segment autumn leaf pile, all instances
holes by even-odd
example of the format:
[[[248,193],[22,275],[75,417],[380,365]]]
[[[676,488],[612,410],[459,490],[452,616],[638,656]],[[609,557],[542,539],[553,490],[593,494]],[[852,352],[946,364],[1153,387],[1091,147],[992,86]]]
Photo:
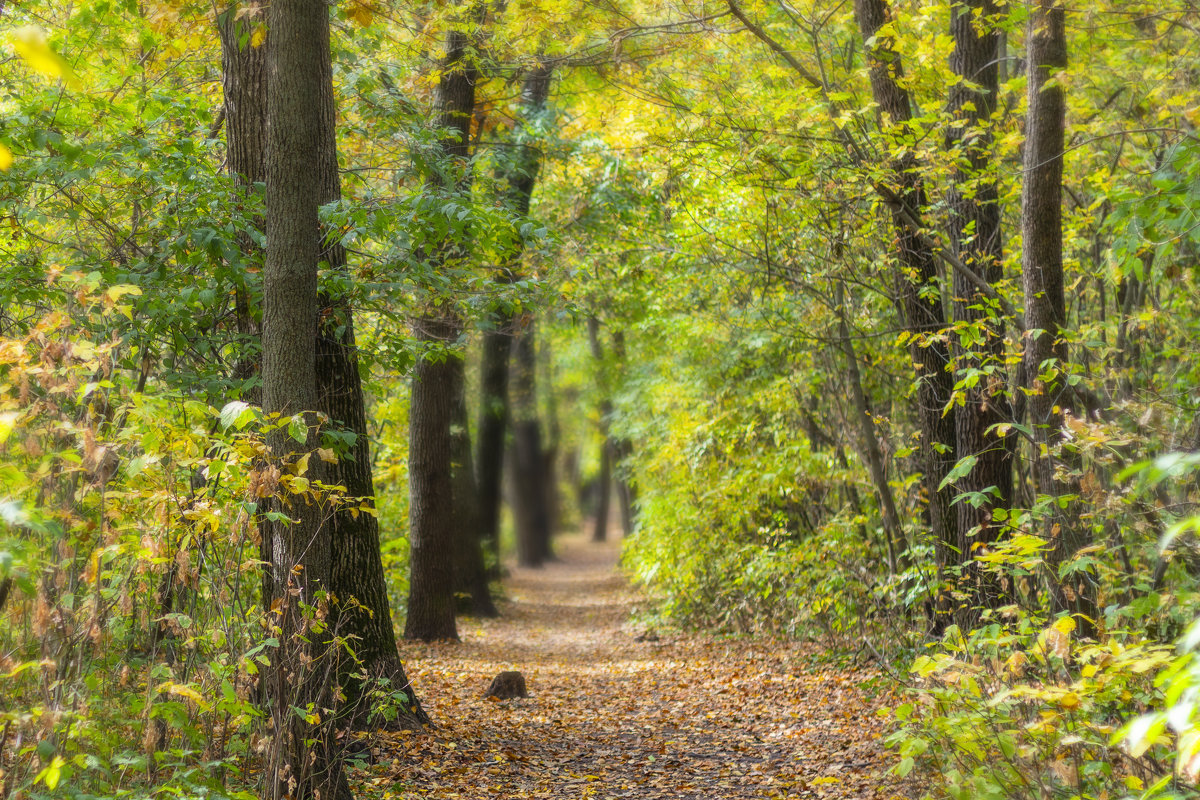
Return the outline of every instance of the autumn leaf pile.
[[[883,724],[875,708],[890,701],[887,696],[871,699],[863,687],[877,677],[869,671],[836,672],[812,648],[788,642],[721,639],[652,632],[629,622],[637,597],[615,568],[618,547],[571,538],[560,544],[560,560],[541,570],[514,570],[501,619],[464,625],[461,642],[408,646],[406,654],[411,677],[437,727],[429,733],[383,733],[369,740],[373,763],[351,772],[360,796],[386,798],[713,798],[893,798],[899,789],[884,775],[895,759],[882,748]],[[483,699],[490,679],[507,668],[524,672],[531,697],[505,701]]]

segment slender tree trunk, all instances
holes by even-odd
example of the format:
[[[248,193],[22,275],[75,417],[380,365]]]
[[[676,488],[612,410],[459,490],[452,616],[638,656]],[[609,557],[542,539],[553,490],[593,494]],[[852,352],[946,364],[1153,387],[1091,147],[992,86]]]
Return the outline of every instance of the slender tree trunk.
[[[609,523],[610,507],[612,461],[614,457],[615,444],[610,433],[610,422],[613,412],[608,376],[603,349],[599,336],[599,320],[593,316],[588,319],[588,330],[589,342],[593,358],[597,365],[600,387],[601,398],[599,402],[599,424],[601,439],[599,458],[599,469],[596,481],[596,512],[592,540],[596,542],[606,541]]]
[[[292,415],[317,409],[316,352],[318,236],[317,181],[310,161],[321,145],[322,50],[328,51],[328,7],[318,0],[274,0],[270,12],[270,49],[268,55],[268,137],[266,156],[266,248],[263,309],[263,404],[266,414]],[[337,650],[332,648],[328,629],[314,631],[302,606],[326,606],[318,594],[330,590],[331,543],[322,503],[281,486],[279,510],[292,521],[266,521],[263,534],[268,543],[275,592],[268,605],[274,610],[279,646],[263,678],[273,723],[273,739],[264,771],[263,798],[341,798],[351,796],[336,743],[332,688],[337,677]],[[283,427],[268,437],[275,456],[290,461],[311,453],[320,444],[314,419],[310,419],[308,441],[298,448]],[[305,477],[311,484],[324,477],[320,458],[309,458]],[[311,707],[315,714],[309,717],[292,711]]]
[[[957,503],[958,550],[965,571],[960,588],[970,597],[963,620],[973,620],[980,604],[994,607],[1003,601],[998,583],[987,579],[972,556],[997,539],[1003,528],[993,522],[993,509],[1011,507],[1015,434],[997,435],[993,426],[1012,420],[1003,355],[1002,320],[979,288],[957,271],[953,274],[955,319],[970,324],[976,333],[965,345],[960,337],[955,351],[961,376],[966,370],[986,370],[991,373],[963,390],[964,402],[956,411],[956,446],[958,458],[976,457],[975,465],[956,483],[957,491],[974,495]],[[949,109],[954,118],[947,130],[947,148],[956,155],[957,167],[949,194],[951,240],[955,255],[992,286],[1003,278],[1001,214],[996,183],[991,171],[992,116],[997,108],[1000,36],[995,21],[999,11],[995,0],[969,0],[951,8],[951,31],[954,41],[950,66],[961,79],[950,88]]]
[[[510,422],[509,377],[509,359],[513,349],[514,317],[508,310],[497,310],[492,317],[492,327],[484,333],[481,373],[481,406],[478,429],[477,469],[480,504],[480,536],[491,550],[497,566],[499,562],[499,521],[506,433]],[[514,149],[514,159],[503,168],[501,177],[508,184],[505,199],[519,218],[527,218],[541,160],[540,153],[535,145],[523,144]],[[551,80],[550,68],[535,68],[527,74],[523,83],[521,99],[521,122],[532,123],[545,114]],[[500,271],[496,282],[507,285],[517,278],[514,268],[521,255],[519,251],[509,254],[509,265]]]
[[[633,534],[636,524],[636,494],[630,473],[633,450],[633,444],[629,439],[622,437],[614,437],[614,447],[612,455],[612,473],[623,535],[627,537]],[[626,362],[626,353],[624,332],[616,329],[613,333],[613,349],[617,367],[622,368]]]
[[[939,573],[943,576],[947,567],[958,563],[957,513],[951,505],[957,489],[952,486],[938,488],[957,461],[955,411],[949,404],[955,383],[949,370],[950,358],[948,344],[937,334],[946,327],[934,252],[918,227],[926,197],[915,158],[908,152],[892,163],[895,200],[891,208],[897,244],[897,287],[904,313],[905,330],[910,334],[910,353],[918,377],[917,410],[924,484],[928,500],[929,521],[936,548]],[[888,35],[877,35],[892,16],[885,0],[855,0],[856,17],[864,40],[869,43],[868,54],[872,92],[881,112],[889,117],[892,129],[898,129],[912,119],[911,100],[902,85],[903,67]],[[949,613],[949,594],[939,591],[937,606],[940,614]]]
[[[460,359],[452,359],[451,366],[455,368],[454,409],[451,424],[451,459],[455,522],[454,527],[455,542],[454,583],[458,611],[477,617],[496,617],[498,612],[490,592],[479,531],[480,527],[480,506],[475,477],[465,389],[465,363]]]
[[[462,329],[456,314],[445,305],[432,309],[415,324],[419,340],[431,345],[419,358],[414,370],[410,417],[410,502],[411,578],[405,637],[425,640],[458,638],[454,615],[453,553],[455,546],[451,425],[455,402],[456,369],[449,361],[460,357],[453,351]],[[438,89],[438,126],[449,133],[438,143],[442,159],[431,170],[426,184],[436,189],[458,191],[467,183],[471,120],[473,115],[478,71],[470,53],[471,35],[462,31],[452,31],[449,38]],[[442,265],[466,255],[465,243],[446,241],[437,246],[431,257]]]
[[[519,565],[527,567],[541,566],[549,555],[550,532],[547,508],[540,423],[537,415],[535,330],[533,321],[530,317],[523,322],[514,342],[512,386],[513,439],[511,456],[515,523]]]
[[[1052,79],[1067,66],[1066,13],[1058,0],[1037,0],[1032,5],[1028,34],[1028,107],[1024,153],[1025,179],[1022,191],[1023,281],[1027,336],[1024,358],[1025,372],[1029,380],[1027,410],[1035,448],[1032,460],[1033,475],[1039,494],[1056,499],[1079,492],[1075,481],[1058,477],[1065,411],[1075,406],[1066,375],[1068,352],[1062,333],[1066,324],[1062,251],[1062,185],[1066,105],[1064,88]],[[1055,502],[1045,524],[1050,549],[1046,560],[1053,573],[1048,580],[1055,610],[1078,614],[1081,631],[1092,633],[1096,616],[1094,581],[1089,571],[1078,571],[1062,582],[1057,569],[1092,540],[1087,524],[1079,519],[1077,502],[1072,509],[1062,509]]]
[[[863,387],[861,375],[845,315],[844,298],[845,293],[843,284],[839,282],[836,287],[835,305],[838,318],[838,327],[842,348],[847,361],[847,369],[858,423],[862,449],[874,484],[881,511],[889,568],[893,575],[898,571],[903,547],[903,533],[891,489],[887,481],[882,452],[875,434],[873,418]]]

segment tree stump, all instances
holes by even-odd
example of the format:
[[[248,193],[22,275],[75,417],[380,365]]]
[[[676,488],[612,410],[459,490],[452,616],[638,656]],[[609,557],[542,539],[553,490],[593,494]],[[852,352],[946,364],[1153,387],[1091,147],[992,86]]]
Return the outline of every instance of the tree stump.
[[[486,699],[506,700],[519,697],[524,698],[528,697],[525,679],[522,673],[515,671],[503,671],[493,679],[485,695]]]

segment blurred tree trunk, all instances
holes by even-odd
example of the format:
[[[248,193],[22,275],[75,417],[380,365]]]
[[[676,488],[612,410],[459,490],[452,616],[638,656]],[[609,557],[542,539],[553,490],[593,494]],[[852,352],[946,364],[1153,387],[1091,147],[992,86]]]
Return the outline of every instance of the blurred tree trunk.
[[[451,423],[451,457],[455,523],[454,588],[459,612],[478,617],[496,617],[498,612],[490,592],[487,573],[484,562],[483,541],[480,537],[480,505],[475,476],[465,388],[465,363],[460,359],[453,359],[450,364],[455,368],[454,407]]]
[[[602,344],[599,337],[600,322],[594,315],[588,318],[588,333],[591,352],[596,365],[600,392],[599,411],[599,426],[601,438],[599,457],[599,469],[595,484],[596,498],[596,511],[592,539],[596,542],[606,541],[610,512],[611,480],[612,462],[615,456],[615,444],[610,431],[610,422],[613,412],[607,367]]]
[[[522,321],[514,342],[512,385],[513,438],[510,459],[512,469],[513,505],[516,528],[518,563],[526,567],[540,567],[549,556],[551,535],[547,510],[545,475],[540,421],[537,412],[535,323],[530,316]]]
[[[430,308],[413,326],[423,348],[414,368],[410,415],[410,503],[411,577],[405,637],[412,639],[456,639],[454,588],[454,550],[460,540],[455,531],[451,423],[461,381],[455,379],[462,368],[449,362],[461,358],[454,348],[461,333],[461,321],[448,304]],[[449,132],[438,142],[442,160],[431,170],[426,184],[433,189],[460,189],[467,182],[471,124],[475,103],[475,88],[479,73],[471,51],[472,35],[456,29],[450,33],[437,93],[438,129]],[[463,242],[446,241],[438,245],[431,259],[444,265],[466,255]]]
[[[506,309],[493,312],[490,328],[484,332],[481,372],[481,405],[478,428],[477,472],[480,513],[480,536],[490,550],[497,565],[499,561],[499,528],[502,480],[506,449],[505,440],[511,414],[509,392],[510,356],[513,349],[514,319],[512,312]],[[502,167],[501,178],[508,184],[504,200],[519,219],[527,218],[541,162],[541,153],[535,144],[522,143],[514,149],[513,159]],[[520,105],[521,113],[519,124],[532,125],[546,112],[552,73],[547,66],[530,69],[523,82]],[[519,244],[517,251],[509,254],[509,262],[497,275],[497,282],[508,285],[518,278],[514,267],[522,255]]]

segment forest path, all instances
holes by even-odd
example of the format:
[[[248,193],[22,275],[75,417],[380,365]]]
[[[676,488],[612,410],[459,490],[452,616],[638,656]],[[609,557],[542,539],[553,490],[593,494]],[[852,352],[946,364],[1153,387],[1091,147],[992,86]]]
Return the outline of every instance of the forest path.
[[[508,596],[498,620],[460,620],[461,643],[404,644],[407,671],[437,728],[430,733],[385,734],[374,746],[379,763],[351,773],[360,797],[491,799],[549,798],[554,800],[640,798],[731,800],[767,798],[892,798],[896,789],[882,774],[893,759],[882,751],[882,726],[860,684],[875,676],[869,672],[836,672],[818,663],[813,650],[794,643],[667,634],[639,642],[629,619],[638,597],[616,567],[620,542],[595,544],[578,535],[555,540],[559,559],[541,569],[515,569],[505,584]],[[530,698],[497,702],[482,699],[493,675],[512,668],[525,674]]]

